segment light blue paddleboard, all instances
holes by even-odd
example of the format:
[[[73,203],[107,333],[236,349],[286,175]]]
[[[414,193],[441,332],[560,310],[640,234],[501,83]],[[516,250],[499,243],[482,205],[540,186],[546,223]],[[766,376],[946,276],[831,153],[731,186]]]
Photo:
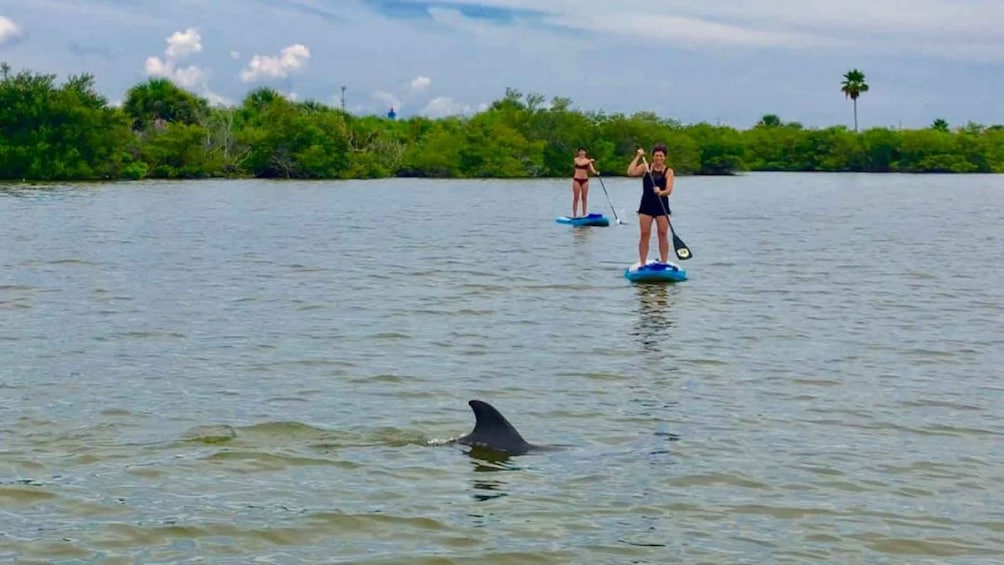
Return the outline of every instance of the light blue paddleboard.
[[[687,275],[686,270],[682,269],[677,265],[671,262],[667,263],[662,263],[658,261],[650,261],[646,265],[642,266],[636,263],[627,268],[624,273],[624,277],[633,282],[679,282],[687,279]]]
[[[605,226],[609,226],[610,222],[608,218],[602,214],[595,213],[591,213],[586,216],[572,218],[565,216],[561,216],[555,219],[557,223],[576,226],[597,226],[601,227]]]

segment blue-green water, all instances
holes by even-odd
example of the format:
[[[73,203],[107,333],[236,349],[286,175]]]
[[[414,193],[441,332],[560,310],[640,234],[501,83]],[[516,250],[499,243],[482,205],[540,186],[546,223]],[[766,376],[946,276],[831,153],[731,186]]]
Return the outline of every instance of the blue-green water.
[[[625,226],[577,229],[553,223],[570,210],[570,181],[185,182],[0,188],[0,561],[133,563],[204,559],[208,562],[748,563],[994,563],[1004,559],[1004,187],[1000,176],[754,174],[737,178],[679,178],[672,201],[678,233],[693,249],[688,282],[669,286],[631,286],[621,274],[636,258],[638,180],[604,180]],[[446,442],[472,429],[471,397],[491,401],[532,441],[565,448],[496,462],[481,460]],[[600,184],[593,179],[589,209],[610,214]]]

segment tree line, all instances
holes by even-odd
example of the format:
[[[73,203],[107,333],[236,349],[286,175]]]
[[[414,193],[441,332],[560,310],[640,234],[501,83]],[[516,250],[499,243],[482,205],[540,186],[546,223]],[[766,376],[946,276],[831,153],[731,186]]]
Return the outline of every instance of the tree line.
[[[122,106],[112,106],[95,88],[93,75],[73,75],[58,85],[55,76],[24,70],[14,73],[6,63],[0,65],[0,180],[66,180],[237,177],[322,179],[378,178],[382,177],[513,178],[570,176],[572,158],[578,146],[586,147],[603,175],[622,175],[637,146],[649,149],[657,142],[668,146],[668,163],[682,175],[724,175],[747,171],[812,171],[1004,173],[1004,126],[971,124],[952,129],[941,119],[922,129],[870,128],[857,133],[842,126],[808,129],[770,114],[746,130],[706,123],[686,124],[651,113],[609,114],[572,109],[571,99],[509,90],[485,110],[470,116],[394,120],[378,116],[359,116],[313,101],[293,101],[271,88],[253,90],[236,106],[211,106],[205,99],[162,78],[152,79],[129,88]]]

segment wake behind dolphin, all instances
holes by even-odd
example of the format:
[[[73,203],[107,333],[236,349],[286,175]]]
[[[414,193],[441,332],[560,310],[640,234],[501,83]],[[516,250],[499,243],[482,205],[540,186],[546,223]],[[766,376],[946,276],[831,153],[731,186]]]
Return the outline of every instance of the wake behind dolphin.
[[[532,450],[547,449],[544,447],[528,443],[508,420],[495,408],[486,402],[479,400],[470,400],[468,403],[474,413],[476,420],[475,426],[471,433],[458,439],[457,443],[474,447],[485,447],[512,455],[522,455]]]

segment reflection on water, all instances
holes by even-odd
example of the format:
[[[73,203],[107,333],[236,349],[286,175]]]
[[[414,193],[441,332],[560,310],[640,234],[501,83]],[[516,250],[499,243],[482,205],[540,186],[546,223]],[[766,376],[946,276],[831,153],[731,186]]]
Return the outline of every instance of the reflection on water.
[[[664,284],[636,284],[635,288],[638,295],[638,313],[632,334],[644,351],[651,353],[658,353],[665,347],[673,322],[669,314],[671,303],[671,294],[675,294],[675,286]]]
[[[507,483],[503,481],[492,479],[475,479],[472,484],[474,490],[472,497],[479,502],[483,502],[507,496],[508,494],[505,490]],[[474,469],[477,471],[484,471],[489,469],[483,468]],[[498,471],[498,469],[493,470]]]
[[[584,245],[592,239],[593,232],[601,228],[589,226],[572,227],[573,237],[573,241],[575,245]]]
[[[651,464],[661,465],[669,462],[672,455],[670,443],[679,439],[678,435],[670,431],[667,419],[679,414],[681,407],[675,397],[665,398],[665,394],[674,388],[663,381],[668,375],[660,374],[628,387],[632,392],[632,408],[635,414],[654,423],[653,437],[646,438],[643,445],[636,446],[638,454],[646,453]],[[671,332],[673,321],[670,312],[673,297],[677,291],[675,285],[657,284],[634,285],[638,296],[638,310],[634,325],[633,334],[642,351],[660,360],[667,350],[673,347]]]
[[[664,463],[672,454],[671,443],[679,440],[681,436],[669,431],[669,422],[662,421],[657,424],[657,430],[653,433],[657,439],[653,447],[648,453],[651,462],[656,463]]]
[[[508,462],[510,458],[507,454],[490,449],[479,447],[474,447],[468,453],[473,470],[471,485],[471,495],[474,500],[479,503],[500,499],[509,496],[509,484],[504,479],[506,471],[514,471],[519,469]],[[477,528],[484,528],[490,526],[491,510],[486,510],[482,512],[469,512],[467,516],[474,519],[472,525]]]
[[[472,483],[474,499],[481,502],[503,497],[508,495],[505,489],[507,482],[501,479],[505,475],[500,475],[499,472],[519,470],[510,461],[509,455],[495,450],[481,447],[474,447],[468,453],[475,474]]]

